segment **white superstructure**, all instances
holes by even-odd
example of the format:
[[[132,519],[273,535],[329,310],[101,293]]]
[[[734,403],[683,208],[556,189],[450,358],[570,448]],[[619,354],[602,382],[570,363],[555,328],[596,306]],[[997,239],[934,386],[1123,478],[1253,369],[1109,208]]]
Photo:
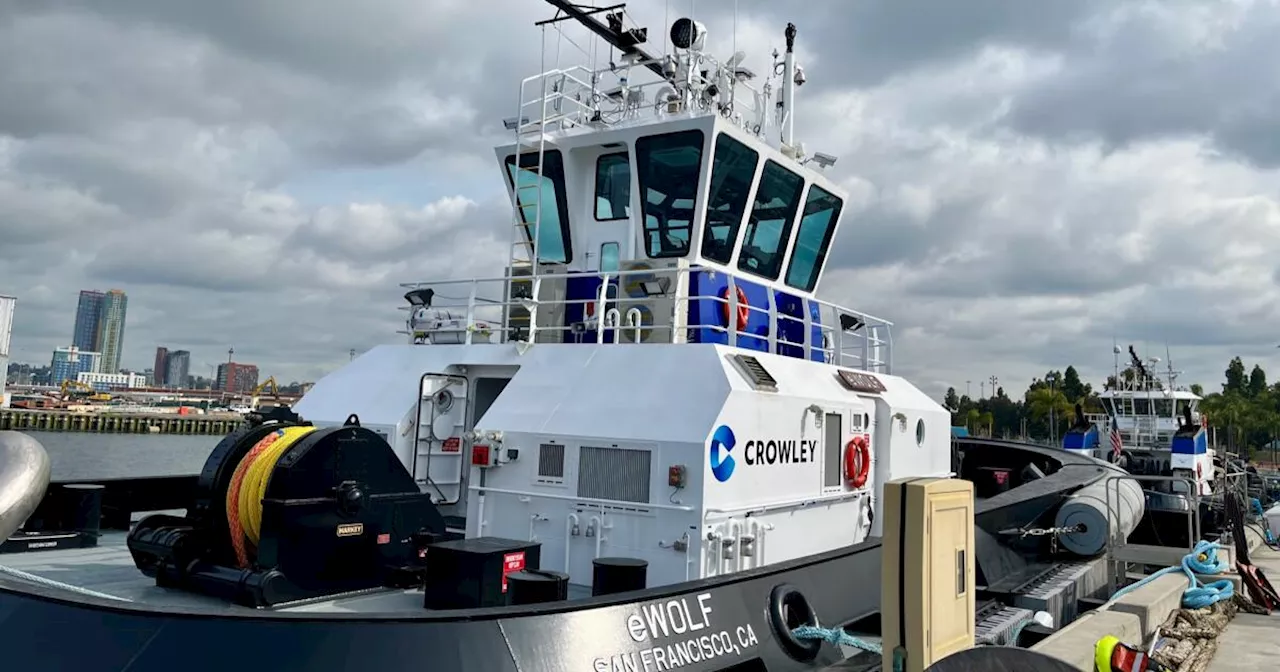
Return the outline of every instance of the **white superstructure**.
[[[1115,345],[1114,387],[1099,394],[1106,413],[1086,416],[1100,428],[1102,450],[1107,451],[1112,444],[1112,433],[1118,433],[1124,450],[1160,456],[1161,468],[1154,471],[1193,476],[1202,495],[1210,494],[1215,471],[1213,464],[1214,451],[1207,446],[1207,437],[1203,436],[1172,445],[1188,411],[1193,425],[1206,426],[1206,420],[1199,411],[1200,396],[1177,385],[1178,371],[1174,370],[1171,360],[1165,362],[1165,371],[1158,373],[1153,370],[1162,361],[1157,357],[1140,357],[1132,345],[1128,349],[1128,372],[1119,367],[1124,351]]]
[[[815,292],[839,224],[846,194],[818,170],[836,159],[816,152],[811,159],[792,135],[796,89],[805,79],[793,57],[794,27],[787,25],[785,54],[759,88],[738,53],[721,62],[702,51],[706,27],[683,18],[671,27],[674,54],[653,58],[639,49],[644,37],[616,10],[592,29],[624,54],[611,68],[562,68],[523,81],[519,114],[506,122],[516,141],[496,151],[516,213],[511,260],[503,276],[465,281],[407,283],[406,344],[376,347],[316,384],[295,409],[317,425],[341,424],[352,413],[387,439],[420,483],[469,535],[539,540],[544,569],[568,571],[574,584],[590,584],[592,559],[609,555],[647,559],[651,586],[728,573],[839,548],[879,534],[878,504],[884,481],[905,476],[944,476],[950,472],[949,412],[906,381],[892,375],[890,322],[816,299]],[[590,25],[598,13],[577,8],[574,18]]]

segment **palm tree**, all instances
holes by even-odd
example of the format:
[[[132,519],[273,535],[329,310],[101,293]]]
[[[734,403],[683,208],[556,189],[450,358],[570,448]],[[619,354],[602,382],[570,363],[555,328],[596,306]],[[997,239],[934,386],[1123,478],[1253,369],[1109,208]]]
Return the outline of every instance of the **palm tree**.
[[[992,436],[994,419],[993,413],[989,411],[981,412],[978,422],[980,426],[984,426],[986,430],[986,435],[989,439]]]
[[[1054,387],[1041,387],[1027,391],[1027,403],[1032,417],[1037,420],[1044,420],[1052,435],[1057,436],[1057,426],[1073,412],[1073,407],[1062,391]]]
[[[970,408],[967,414],[966,427],[970,432],[976,432],[976,428],[979,423],[981,416],[980,412],[975,408]]]

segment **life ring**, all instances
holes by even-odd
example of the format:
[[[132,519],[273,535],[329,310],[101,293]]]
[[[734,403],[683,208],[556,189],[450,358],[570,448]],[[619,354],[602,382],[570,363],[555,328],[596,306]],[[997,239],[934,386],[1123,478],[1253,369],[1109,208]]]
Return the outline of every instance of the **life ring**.
[[[741,332],[745,331],[749,316],[750,306],[744,291],[741,286],[736,286],[737,304],[737,323],[736,327],[737,331]],[[729,288],[727,286],[720,291],[720,298],[725,300],[722,304],[722,318],[727,328],[729,322],[729,313],[730,311],[728,297]]]
[[[865,436],[860,435],[853,438],[846,445],[843,460],[844,475],[845,479],[855,489],[863,487],[867,483],[871,461],[871,454],[869,444]]]

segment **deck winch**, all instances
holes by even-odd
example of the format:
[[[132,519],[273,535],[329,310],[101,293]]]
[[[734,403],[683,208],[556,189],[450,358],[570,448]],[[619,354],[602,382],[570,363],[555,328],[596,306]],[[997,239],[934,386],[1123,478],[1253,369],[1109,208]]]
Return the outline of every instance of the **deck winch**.
[[[354,414],[340,427],[316,428],[285,409],[262,415],[223,439],[214,449],[200,474],[196,500],[186,516],[152,515],[139,522],[129,534],[128,546],[138,568],[161,585],[217,596],[247,606],[261,607],[364,589],[420,583],[426,546],[447,536],[443,517],[419,487],[384,439],[360,425]]]

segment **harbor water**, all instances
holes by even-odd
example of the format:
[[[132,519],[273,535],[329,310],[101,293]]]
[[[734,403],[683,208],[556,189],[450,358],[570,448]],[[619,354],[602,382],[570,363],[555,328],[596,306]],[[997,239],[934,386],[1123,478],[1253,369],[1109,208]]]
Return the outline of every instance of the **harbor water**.
[[[195,475],[200,472],[207,457],[220,440],[221,436],[193,436],[157,434],[118,434],[71,432],[26,432],[40,442],[49,454],[52,465],[52,481],[57,482],[97,479],[186,475]]]

